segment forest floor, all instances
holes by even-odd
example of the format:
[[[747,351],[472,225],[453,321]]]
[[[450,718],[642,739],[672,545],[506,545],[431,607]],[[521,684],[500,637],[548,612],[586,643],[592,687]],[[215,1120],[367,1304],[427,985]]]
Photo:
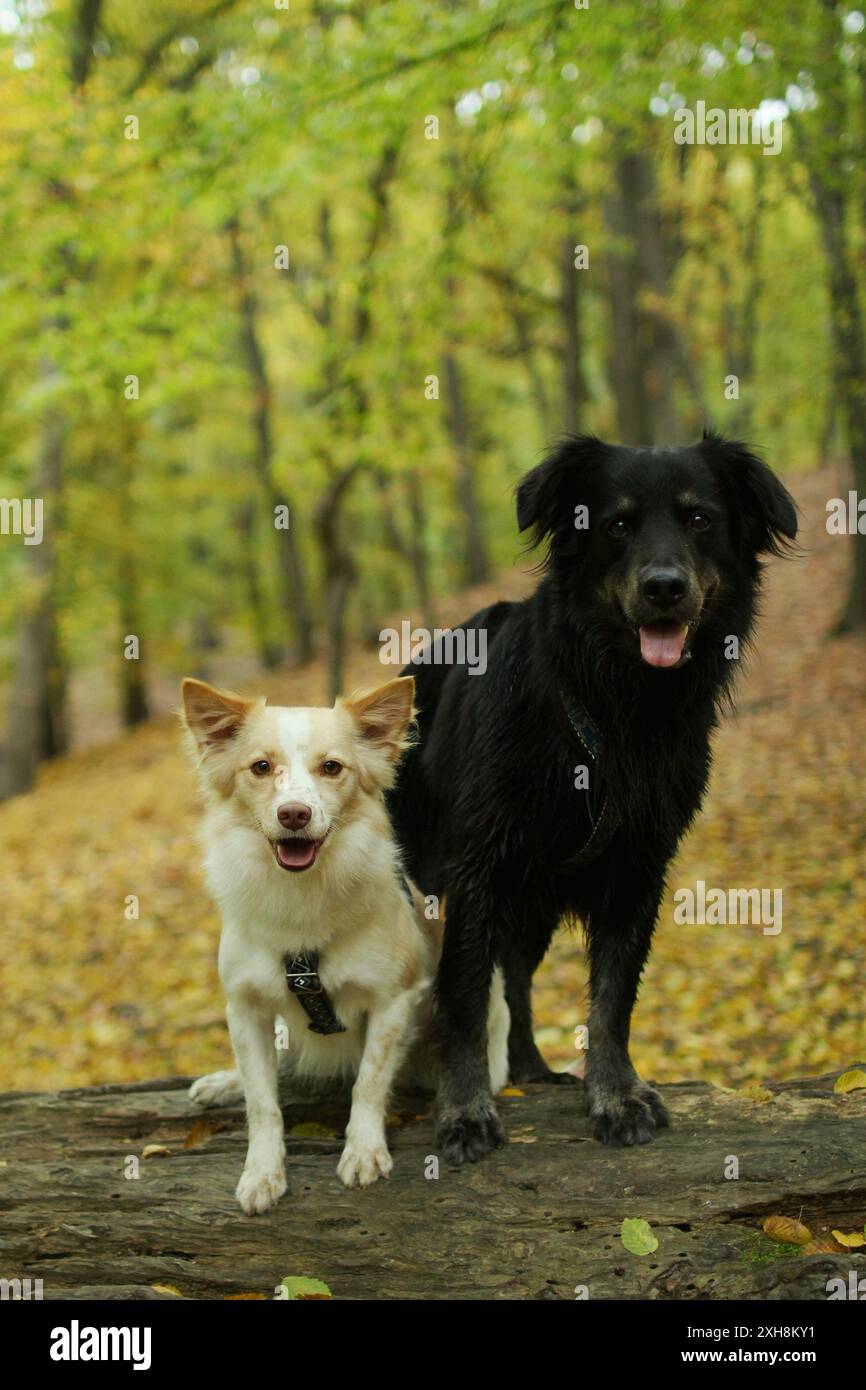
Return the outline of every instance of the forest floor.
[[[643,1075],[665,1081],[687,1078],[740,1088],[761,1080],[827,1072],[863,1054],[866,963],[866,699],[866,641],[829,636],[844,590],[849,544],[824,530],[824,501],[840,489],[827,473],[791,480],[803,517],[803,559],[771,562],[754,655],[738,686],[737,715],[726,719],[716,739],[714,773],[705,808],[678,854],[633,1023],[633,1058]],[[0,857],[3,891],[0,1040],[0,1088],[43,1090],[209,1070],[227,1065],[229,1048],[216,969],[218,922],[198,869],[196,792],[173,717],[163,716],[129,734],[81,749],[45,768],[33,793],[0,806]],[[575,1064],[574,1028],[586,1021],[586,971],[580,934],[560,931],[537,979],[534,996],[538,1043],[555,1066]],[[783,890],[783,929],[773,936],[754,926],[674,925],[672,893],[700,880],[710,887]],[[249,673],[242,685],[288,705],[323,702],[325,679],[321,662],[261,680]],[[439,623],[455,623],[494,597],[518,597],[530,590],[532,576],[510,571],[482,589],[449,597],[435,609]],[[347,689],[386,679],[375,650],[356,648],[350,654]],[[131,894],[139,899],[139,920],[125,920],[125,902]]]

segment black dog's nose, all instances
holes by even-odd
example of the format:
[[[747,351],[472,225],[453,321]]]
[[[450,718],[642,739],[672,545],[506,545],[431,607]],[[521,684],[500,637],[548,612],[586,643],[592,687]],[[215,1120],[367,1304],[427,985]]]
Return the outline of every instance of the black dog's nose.
[[[299,829],[307,825],[311,818],[311,808],[301,803],[283,803],[277,810],[277,817],[281,825],[293,830]]]
[[[660,609],[667,609],[682,600],[687,590],[686,576],[681,569],[670,567],[658,567],[646,573],[641,582],[640,589],[643,598]]]

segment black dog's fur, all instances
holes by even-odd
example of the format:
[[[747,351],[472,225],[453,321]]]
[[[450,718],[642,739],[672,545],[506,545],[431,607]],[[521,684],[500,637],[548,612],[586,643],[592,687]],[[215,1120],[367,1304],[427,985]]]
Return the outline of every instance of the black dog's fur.
[[[710,734],[738,663],[731,659],[731,636],[744,645],[753,626],[763,552],[778,553],[797,532],[794,502],[772,472],[743,446],[710,435],[691,449],[633,449],[608,446],[593,438],[568,438],[521,482],[518,492],[518,526],[549,545],[544,578],[525,602],[493,604],[463,625],[487,630],[487,672],[474,675],[458,665],[415,664],[420,739],[404,758],[390,804],[409,870],[423,892],[444,898],[446,929],[437,989],[444,1076],[440,1098],[438,1141],[450,1162],[473,1161],[504,1140],[486,1076],[486,1004],[494,961],[503,964],[512,1019],[509,1049],[512,1080],[575,1080],[549,1071],[533,1041],[529,986],[557,924],[566,915],[583,919],[588,937],[591,997],[586,1087],[597,1139],[644,1143],[668,1120],[660,1098],[637,1075],[627,1054],[630,1018],[664,888],[666,868],[701,803],[710,768]],[[575,768],[589,762],[564,713],[574,703],[590,714],[603,739],[599,762],[588,770],[620,821],[614,837],[592,863],[568,867],[590,835],[589,791],[575,789]],[[659,669],[642,659],[638,626],[670,618],[690,624],[684,660],[673,669]],[[681,576],[659,610],[651,580],[656,574]],[[575,529],[578,506],[588,507],[589,528]]]

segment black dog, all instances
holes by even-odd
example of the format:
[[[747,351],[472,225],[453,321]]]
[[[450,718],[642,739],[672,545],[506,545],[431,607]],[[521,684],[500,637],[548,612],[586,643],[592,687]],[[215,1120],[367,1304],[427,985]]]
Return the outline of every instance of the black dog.
[[[435,664],[437,658],[405,668],[416,677],[420,738],[403,761],[390,806],[410,872],[424,893],[445,898],[445,942],[436,990],[445,1073],[440,1098],[438,1141],[450,1162],[474,1161],[504,1138],[488,1087],[485,1053],[486,1005],[494,961],[504,966],[511,1015],[509,1064],[514,1082],[575,1080],[549,1071],[532,1040],[530,983],[560,918],[579,917],[588,931],[591,1000],[586,1085],[596,1138],[630,1144],[647,1142],[669,1120],[661,1100],[636,1074],[628,1054],[629,1023],[671,859],[701,803],[710,767],[710,736],[754,621],[763,552],[781,553],[798,529],[794,503],[770,469],[742,446],[709,434],[694,448],[617,448],[590,437],[567,439],[522,481],[516,494],[519,528],[550,544],[543,581],[524,603],[498,603],[470,618],[464,627],[487,630],[487,673],[471,675],[466,665]]]

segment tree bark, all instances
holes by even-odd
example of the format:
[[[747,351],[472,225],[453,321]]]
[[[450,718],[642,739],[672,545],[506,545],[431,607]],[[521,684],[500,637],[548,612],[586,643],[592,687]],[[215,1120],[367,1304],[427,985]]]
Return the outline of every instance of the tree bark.
[[[834,1095],[832,1075],[773,1084],[764,1103],[693,1081],[661,1087],[674,1122],[651,1145],[610,1151],[593,1141],[581,1097],[562,1087],[534,1086],[498,1102],[510,1142],[501,1153],[456,1174],[437,1164],[431,1095],[399,1091],[389,1107],[398,1121],[387,1130],[395,1166],[390,1179],[365,1192],[345,1190],[334,1176],[350,1102],[343,1090],[316,1099],[283,1089],[289,1192],[266,1218],[242,1217],[233,1196],[247,1146],[242,1106],[203,1112],[188,1101],[189,1078],[0,1097],[0,1140],[14,1159],[4,1171],[4,1275],[41,1276],[46,1300],[220,1300],[239,1294],[271,1300],[282,1277],[302,1274],[324,1281],[335,1300],[576,1300],[827,1300],[829,1280],[864,1275],[864,1255],[856,1249],[815,1254],[773,1243],[760,1228],[771,1214],[797,1218],[828,1245],[831,1229],[862,1230],[866,1215],[866,1091]],[[619,1234],[625,1217],[647,1221],[659,1245],[648,1257],[628,1253]],[[739,1157],[738,1180],[727,1180],[729,1155]],[[323,1137],[307,1137],[301,1126],[318,1125]],[[147,1145],[158,1145],[160,1157],[140,1158]]]
[[[324,564],[324,603],[329,695],[332,702],[342,692],[346,644],[345,623],[349,596],[357,575],[354,559],[342,525],[342,510],[350,484],[363,465],[356,462],[336,475],[317,505],[315,520],[317,538]]]
[[[23,598],[7,704],[7,732],[0,771],[0,799],[27,792],[34,784],[39,762],[66,751],[68,741],[66,719],[66,672],[62,655],[57,622],[57,543],[65,438],[65,420],[55,407],[46,417],[42,429],[39,457],[31,488],[31,500],[41,499],[43,507],[43,537],[40,544],[23,546],[25,573],[22,585]],[[45,364],[43,372],[46,382],[56,376],[54,367]]]
[[[259,333],[257,301],[251,289],[241,246],[238,221],[234,217],[227,225],[235,283],[239,297],[242,351],[250,381],[252,398],[252,422],[254,438],[253,465],[269,509],[281,585],[283,608],[295,638],[295,661],[301,664],[311,659],[314,650],[313,625],[307,597],[307,588],[304,564],[295,538],[293,505],[287,491],[276,482],[274,466],[274,453],[271,414],[271,389]],[[277,507],[285,507],[291,520],[288,528],[276,529],[274,522]]]
[[[635,239],[639,219],[637,210],[635,156],[625,155],[618,160],[615,171],[615,182],[604,201],[606,221],[613,241],[607,256],[607,273],[611,337],[608,367],[620,441],[631,446],[651,443],[653,438],[650,404],[647,394],[644,368],[649,348],[645,324],[639,306],[642,283],[641,267]]]
[[[443,360],[443,370],[448,428],[457,465],[456,489],[458,502],[463,516],[462,583],[471,586],[485,582],[490,578],[490,564],[481,517],[474,457],[471,444],[468,415],[463,380],[455,348],[446,349]],[[447,295],[452,298],[455,288],[452,284]]]

